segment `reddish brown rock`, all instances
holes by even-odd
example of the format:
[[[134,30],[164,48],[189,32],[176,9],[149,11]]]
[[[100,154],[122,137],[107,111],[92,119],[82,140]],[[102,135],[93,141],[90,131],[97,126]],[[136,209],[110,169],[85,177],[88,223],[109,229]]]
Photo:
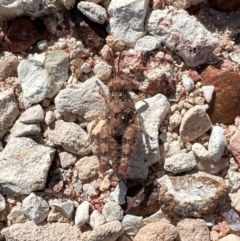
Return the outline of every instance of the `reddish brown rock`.
[[[211,7],[217,10],[225,12],[230,12],[236,10],[240,7],[240,0],[208,0],[209,3]]]
[[[38,20],[32,21],[26,17],[19,17],[21,18],[17,18],[10,23],[6,33],[5,36],[5,41],[7,45],[11,52],[16,53],[27,51],[30,47],[32,45],[39,41],[45,39],[49,33],[41,20]]]
[[[239,165],[240,165],[240,129],[238,129],[231,138],[230,140],[229,147],[229,148]]]
[[[144,187],[140,185],[136,186],[134,186],[128,189],[128,191],[126,195],[126,202],[123,206],[123,209],[126,214],[130,214],[140,216],[146,217],[149,216],[159,210],[160,206],[158,198],[159,196],[159,190],[158,188],[151,185]]]
[[[240,75],[236,73],[228,71],[224,71],[217,69],[213,67],[208,67],[201,75],[202,81],[202,85],[212,85],[216,88],[212,99],[210,103],[210,107],[207,111],[211,120],[213,124],[217,123],[228,124],[233,124],[236,116],[240,115]]]

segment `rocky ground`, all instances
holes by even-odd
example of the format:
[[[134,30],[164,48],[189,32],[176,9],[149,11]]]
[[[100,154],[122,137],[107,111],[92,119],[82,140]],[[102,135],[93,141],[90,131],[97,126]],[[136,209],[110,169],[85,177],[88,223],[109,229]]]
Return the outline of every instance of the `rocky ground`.
[[[6,1],[0,0],[0,20],[1,24],[0,57],[0,240],[15,241],[72,241],[76,240],[91,241],[218,241],[240,241],[240,142],[240,77],[239,73],[240,55],[240,0],[198,0],[89,0],[85,1],[67,0]],[[141,118],[142,126],[146,133],[138,131],[126,174],[120,179],[112,178],[118,174],[111,168],[104,173],[99,172],[98,137],[105,122],[106,97],[102,94],[109,95],[108,81],[117,77],[129,81],[129,93]]]

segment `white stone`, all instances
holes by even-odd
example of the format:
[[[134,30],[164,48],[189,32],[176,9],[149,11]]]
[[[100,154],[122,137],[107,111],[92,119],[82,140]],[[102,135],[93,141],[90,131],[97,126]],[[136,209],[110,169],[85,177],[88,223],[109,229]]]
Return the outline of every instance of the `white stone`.
[[[98,193],[96,191],[92,185],[88,183],[87,183],[83,185],[83,190],[88,196],[93,197],[97,196]]]
[[[103,215],[107,221],[108,222],[115,220],[119,220],[119,221],[123,219],[123,211],[121,207],[118,203],[110,201],[111,202],[107,202],[104,206],[102,210],[102,213]]]
[[[43,50],[48,47],[48,44],[46,40],[42,40],[42,41],[37,42],[37,46],[39,50]]]
[[[173,7],[169,7],[169,8],[153,10],[146,21],[145,30],[157,38],[158,40],[183,58],[187,65],[192,66],[196,66],[213,61],[213,51],[218,43],[218,39],[211,34],[194,16],[190,16],[187,11],[181,10],[183,9],[177,10]]]
[[[143,225],[143,218],[139,216],[132,215],[126,214],[128,215],[125,215],[122,221],[122,225],[125,233],[129,235],[136,235],[139,230]]]
[[[6,202],[3,196],[0,194],[0,214],[6,207]]]
[[[75,226],[76,224],[79,228],[80,227],[84,224],[89,220],[89,202],[87,201],[82,202],[79,206],[78,206],[75,217]]]
[[[83,63],[83,65],[81,67],[81,71],[84,73],[89,73],[91,70],[91,66],[87,63]]]
[[[209,156],[214,162],[218,162],[223,154],[225,149],[227,146],[227,142],[225,134],[224,129],[218,126],[213,126],[212,131],[210,136],[208,148]]]
[[[94,210],[90,216],[90,226],[94,229],[105,223],[106,221],[104,217],[98,210]]]
[[[57,51],[55,52],[48,52],[38,55],[33,59],[22,60],[18,66],[17,70],[18,72],[18,78],[23,90],[23,99],[25,107],[30,107],[32,104],[40,102],[46,98],[51,98],[57,94],[68,77],[68,73],[69,61],[68,54],[64,51]]]
[[[95,3],[91,2],[82,1],[78,3],[77,7],[80,11],[81,13],[94,22],[101,24],[103,25],[107,18],[107,14],[105,8]]]
[[[234,191],[238,191],[236,190],[240,189],[240,173],[235,171],[230,171],[228,172],[229,180],[229,185],[232,192]]]
[[[0,154],[0,190],[1,190],[10,195],[30,194],[33,191],[41,190],[44,189],[48,173],[52,160],[55,150],[51,148],[38,144],[30,138],[22,137],[16,138],[12,137],[9,141],[4,149]]]
[[[96,77],[100,79],[101,80],[106,80],[110,78],[112,73],[112,67],[105,62],[103,61],[101,61],[99,62],[95,65],[93,70]]]
[[[182,153],[176,154],[170,157],[165,159],[164,168],[167,171],[175,173],[179,173],[192,170],[196,165],[197,163],[195,158],[192,152],[188,152],[190,153]]]
[[[40,125],[38,124],[24,124],[17,120],[14,124],[10,131],[11,135],[15,137],[25,137],[29,136],[38,135],[41,131]]]
[[[52,202],[51,205],[53,207],[57,210],[59,211],[65,216],[69,219],[71,219],[73,213],[74,207],[73,202],[70,200],[63,202]]]
[[[208,152],[202,144],[198,143],[194,143],[192,146],[192,150],[195,156],[196,155],[199,159],[203,160],[206,160],[209,156]]]
[[[212,99],[212,97],[215,87],[213,86],[203,86],[201,89],[203,93],[203,95],[205,99],[209,104]]]
[[[167,215],[168,214],[163,213],[161,209],[159,210],[150,216],[143,219],[144,226],[148,225],[147,224],[159,221],[163,221],[169,223],[171,223],[171,221]]]
[[[34,193],[32,193],[26,197],[23,201],[22,206],[24,212],[30,219],[36,223],[40,223],[44,221],[47,218],[49,210],[49,206],[47,202],[41,197],[38,196]]]
[[[22,113],[19,119],[20,122],[27,124],[33,124],[40,123],[44,121],[44,112],[42,107],[39,104],[37,105],[32,106]]]
[[[180,153],[181,149],[181,143],[178,141],[173,141],[169,144],[169,148],[167,152],[167,156],[169,157],[176,154]]]
[[[109,33],[117,37],[123,41],[126,45],[133,46],[136,44],[137,40],[144,36],[146,32],[145,33],[144,24],[145,18],[149,10],[149,0],[129,0],[131,1],[125,0],[120,1],[118,0],[112,0],[109,5],[108,12],[111,18],[109,24],[108,29]]]
[[[182,78],[182,82],[185,89],[188,91],[192,90],[194,87],[194,82],[187,74],[183,74]]]
[[[135,148],[131,159],[128,166],[128,170],[125,178],[132,179],[143,179],[147,178],[148,172],[148,167],[159,161],[160,157],[160,153],[158,140],[159,132],[159,128],[161,124],[165,118],[170,108],[170,104],[165,96],[161,94],[158,94],[154,96],[140,101],[135,104],[136,109],[142,119],[142,127],[151,138],[145,136],[145,134],[138,132],[137,137]]]
[[[45,117],[45,121],[46,125],[49,125],[55,121],[55,116],[53,111],[47,111]]]
[[[229,234],[224,237],[219,239],[219,241],[240,241],[240,237],[237,235],[233,234]]]
[[[181,115],[177,113],[174,113],[174,114],[170,116],[169,121],[169,125],[172,130],[179,126],[181,122]]]
[[[232,61],[238,64],[240,63],[240,59],[239,55],[235,52],[231,52],[230,54],[229,52],[229,57],[230,57]]]
[[[115,202],[116,202],[121,205],[125,203],[125,198],[127,191],[127,187],[123,181],[120,181],[111,194],[111,196]]]
[[[134,49],[138,51],[151,51],[156,49],[160,47],[161,43],[158,40],[158,39],[153,36],[145,36],[143,37],[137,41]]]

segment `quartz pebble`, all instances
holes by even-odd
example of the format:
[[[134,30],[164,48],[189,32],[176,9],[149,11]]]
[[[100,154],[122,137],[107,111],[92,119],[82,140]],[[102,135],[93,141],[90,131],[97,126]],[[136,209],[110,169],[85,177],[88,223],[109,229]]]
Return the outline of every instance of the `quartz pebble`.
[[[156,49],[159,48],[161,43],[158,40],[158,39],[152,36],[145,36],[143,37],[137,41],[134,49],[138,51],[151,51]]]
[[[59,211],[65,216],[69,219],[71,219],[73,213],[74,207],[73,202],[70,200],[69,200],[65,202],[52,202],[51,205],[53,207],[57,210]]]
[[[192,90],[194,87],[194,81],[188,76],[189,75],[183,74],[182,78],[182,82],[185,89],[188,91]]]
[[[214,86],[203,86],[201,89],[203,93],[203,95],[207,102],[210,103],[212,99],[212,97],[214,90]]]
[[[88,201],[85,201],[81,203],[77,208],[76,214],[75,217],[75,225],[78,225],[76,226],[80,227],[84,224],[89,220],[89,206],[90,206]]]
[[[124,183],[122,180],[121,183],[120,181],[114,190],[111,194],[112,197],[114,201],[121,205],[125,203],[125,196],[127,192],[127,187]]]
[[[104,206],[102,212],[103,215],[108,222],[115,220],[119,220],[119,221],[123,219],[123,211],[120,205],[115,202],[107,202]]]
[[[129,235],[136,235],[139,230],[143,225],[143,219],[142,217],[126,214],[128,215],[125,215],[122,221],[122,225],[124,230],[124,234],[125,233]]]

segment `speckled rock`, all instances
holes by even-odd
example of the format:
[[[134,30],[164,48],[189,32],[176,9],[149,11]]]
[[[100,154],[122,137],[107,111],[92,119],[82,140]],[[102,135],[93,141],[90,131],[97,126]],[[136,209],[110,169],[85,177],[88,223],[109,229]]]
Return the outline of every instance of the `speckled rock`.
[[[104,206],[102,210],[102,213],[105,218],[108,222],[115,220],[119,220],[119,221],[123,219],[123,211],[121,207],[118,203],[114,202],[107,202]]]
[[[187,65],[192,66],[196,66],[212,61],[212,53],[214,49],[218,43],[218,39],[212,36],[210,32],[193,16],[188,15],[188,13],[182,9],[178,10],[172,7],[167,8],[159,11],[159,9],[152,11],[147,19],[145,29],[158,39],[162,43],[179,55],[184,59]]]
[[[11,135],[15,137],[25,137],[29,136],[38,135],[41,131],[40,125],[38,124],[24,124],[17,120],[14,124],[10,130]]]
[[[147,224],[147,225],[140,229],[136,236],[135,235],[134,241],[165,241],[174,240],[177,238],[178,234],[177,227],[176,229],[173,225],[163,222],[155,222],[153,223]]]
[[[110,65],[103,61],[101,61],[99,62],[95,65],[93,70],[96,77],[103,81],[109,79],[111,77],[112,71],[112,67]]]
[[[195,217],[200,217],[205,214],[213,212],[219,202],[226,194],[228,190],[223,178],[216,176],[211,175],[203,172],[199,172],[191,175],[179,176],[169,176],[165,175],[158,180],[161,186],[160,191],[160,197],[161,209],[168,214],[177,215],[188,217],[192,216]]]
[[[210,241],[210,235],[209,230],[204,220],[200,219],[189,219],[187,218],[183,220],[179,222],[178,222],[177,226],[179,230],[179,236],[181,241]]]
[[[14,94],[13,89],[10,89],[0,92],[0,140],[2,139],[12,125],[19,114],[20,113],[15,98]]]
[[[49,142],[53,143],[55,145],[59,145],[63,147],[63,149],[71,153],[76,154],[81,156],[89,154],[91,151],[90,145],[88,141],[88,136],[86,132],[78,125],[74,123],[70,122],[65,122],[61,120],[59,120],[54,123],[51,124],[47,129],[44,134],[47,138]]]
[[[159,48],[161,44],[158,39],[152,36],[145,36],[143,37],[137,41],[134,49],[138,51],[151,51]]]
[[[35,105],[29,108],[20,115],[19,121],[26,124],[33,124],[40,123],[44,121],[44,112],[42,106],[38,104],[39,105]]]
[[[31,139],[23,137],[19,138],[14,138],[12,137],[2,152],[0,152],[0,160],[4,160],[0,164],[0,189],[6,193],[10,195],[28,194],[33,191],[40,190],[44,189],[49,169],[52,161],[53,155],[55,151],[51,148],[40,145]]]
[[[98,227],[106,222],[106,220],[102,214],[97,210],[94,210],[90,216],[90,226],[94,229]]]
[[[138,216],[132,215],[126,214],[128,215],[125,215],[122,221],[122,225],[124,230],[124,234],[125,233],[129,235],[136,235],[139,230],[143,225],[143,218]]]
[[[196,105],[188,110],[183,116],[179,131],[182,141],[187,142],[191,141],[197,138],[211,128],[212,124],[205,110],[202,106],[198,105]]]
[[[5,235],[7,241],[12,241],[19,240],[17,241],[35,240],[39,240],[58,241],[62,240],[75,241],[79,241],[81,238],[81,231],[75,226],[70,225],[72,224],[66,223],[58,223],[60,222],[52,223],[47,223],[44,225],[37,225],[33,222],[28,221],[23,224],[15,224],[9,227],[2,230],[1,234]]]
[[[111,221],[113,222],[109,222],[98,227],[89,233],[87,237],[86,241],[114,241],[123,234],[123,229],[121,223],[118,221]]]
[[[14,206],[7,217],[10,221],[11,219],[12,224],[19,223],[26,223],[24,222],[29,221],[29,219],[25,213],[24,212],[23,208],[18,206]]]

